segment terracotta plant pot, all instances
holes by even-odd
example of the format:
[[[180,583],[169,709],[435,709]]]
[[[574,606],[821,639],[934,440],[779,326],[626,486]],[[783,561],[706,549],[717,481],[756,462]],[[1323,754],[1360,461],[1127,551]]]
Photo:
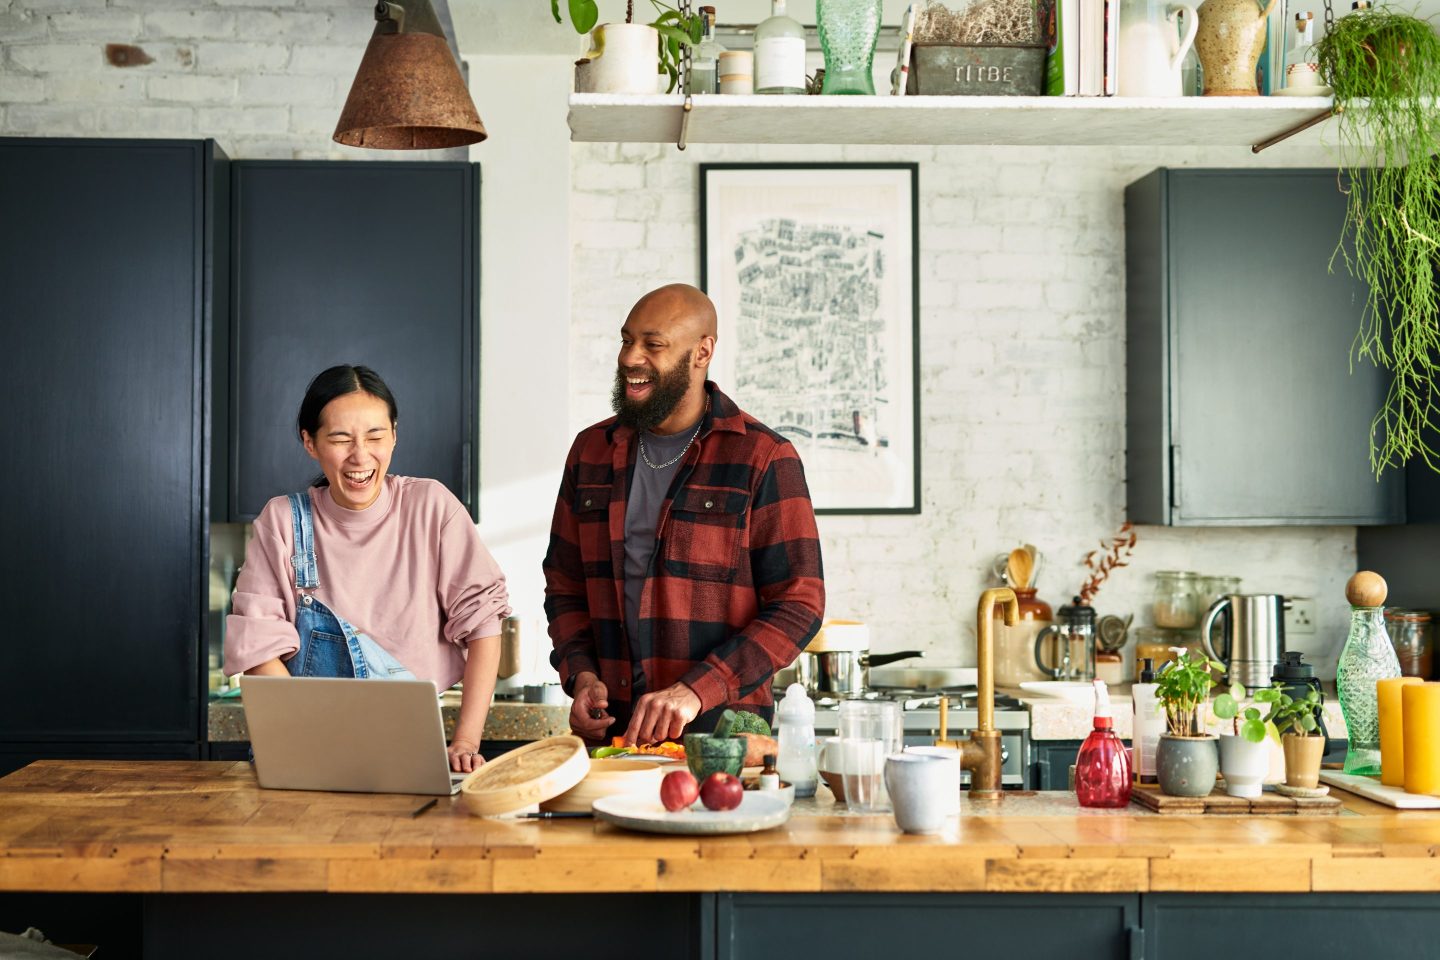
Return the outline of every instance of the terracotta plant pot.
[[[1326,744],[1325,738],[1318,736],[1300,736],[1288,733],[1281,737],[1285,762],[1286,780],[1287,786],[1313,789],[1318,786],[1320,765]]]
[[[1244,798],[1255,798],[1261,795],[1265,776],[1269,767],[1269,749],[1266,741],[1252,742],[1241,736],[1223,733],[1219,738],[1219,753],[1220,771],[1225,780],[1227,795]]]
[[[1214,789],[1218,763],[1215,736],[1183,737],[1168,734],[1161,735],[1156,754],[1157,771],[1160,788],[1167,795],[1189,797],[1208,797]]]

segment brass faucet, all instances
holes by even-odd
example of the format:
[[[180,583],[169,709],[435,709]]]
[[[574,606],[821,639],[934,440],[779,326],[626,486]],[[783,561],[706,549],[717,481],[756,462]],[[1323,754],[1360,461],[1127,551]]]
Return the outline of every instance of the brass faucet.
[[[1010,588],[993,588],[983,591],[978,604],[977,621],[978,688],[977,704],[978,722],[967,743],[946,740],[943,726],[937,746],[959,748],[961,768],[971,772],[970,799],[975,800],[998,800],[1002,798],[1002,755],[1000,735],[994,724],[994,660],[992,624],[995,604],[1002,605],[1004,624],[1013,626],[1019,619],[1018,599]],[[948,704],[942,699],[942,715]]]

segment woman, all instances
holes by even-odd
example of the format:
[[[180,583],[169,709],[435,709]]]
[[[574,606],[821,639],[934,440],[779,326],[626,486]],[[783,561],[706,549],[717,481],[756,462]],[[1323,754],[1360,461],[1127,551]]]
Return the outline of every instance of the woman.
[[[427,679],[443,690],[465,679],[460,715],[448,753],[453,770],[469,772],[480,765],[479,744],[496,679],[500,650],[500,622],[510,614],[504,578],[462,505],[440,482],[386,475],[396,443],[397,405],[385,382],[367,367],[343,365],[324,370],[309,385],[296,421],[300,439],[323,473],[308,491],[270,500],[257,518],[236,586],[225,641],[225,671],[231,674]]]

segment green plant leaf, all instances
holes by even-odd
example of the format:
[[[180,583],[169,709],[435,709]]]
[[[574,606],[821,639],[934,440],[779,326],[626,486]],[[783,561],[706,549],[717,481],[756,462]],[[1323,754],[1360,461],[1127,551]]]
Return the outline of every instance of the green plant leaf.
[[[1243,715],[1247,722],[1255,722],[1260,720],[1261,714],[1259,710],[1253,706],[1245,708]]]
[[[568,0],[569,13],[572,23],[577,33],[584,34],[589,33],[594,27],[598,19],[599,12],[596,0]],[[557,1],[552,0],[552,8]],[[557,23],[559,19],[557,11]]]
[[[556,23],[561,23],[562,21],[559,8],[559,0],[550,0],[550,4],[552,15]]]
[[[1308,734],[1317,730],[1317,724],[1312,713],[1307,712],[1298,717],[1301,728]]]
[[[677,10],[670,9],[663,12],[653,21],[651,25],[658,27],[663,24],[672,21],[679,21],[681,18],[681,13]]]
[[[1224,719],[1231,719],[1236,717],[1238,712],[1238,705],[1236,700],[1229,692],[1216,696],[1214,703],[1214,713],[1217,718]]]
[[[1265,739],[1266,733],[1266,726],[1257,718],[1247,718],[1241,729],[1242,736],[1248,741],[1254,743],[1260,743]]]
[[[691,45],[690,37],[685,31],[678,27],[669,25],[657,25],[656,28],[664,40],[677,45],[674,49],[678,52],[678,44]]]
[[[689,33],[692,43],[697,45],[702,41],[704,25],[703,19],[697,18],[691,18],[689,25]]]

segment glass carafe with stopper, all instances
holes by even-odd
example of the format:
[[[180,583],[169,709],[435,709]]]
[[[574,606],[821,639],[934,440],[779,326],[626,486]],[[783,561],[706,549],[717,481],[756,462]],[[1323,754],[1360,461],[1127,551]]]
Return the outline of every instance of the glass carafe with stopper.
[[[1337,687],[1349,739],[1344,768],[1346,774],[1379,775],[1380,769],[1379,716],[1376,683],[1379,679],[1401,676],[1400,666],[1387,632],[1383,615],[1383,606],[1387,593],[1385,580],[1371,571],[1360,571],[1347,582],[1346,594],[1351,606],[1351,621],[1349,634],[1339,659],[1337,670]]]

